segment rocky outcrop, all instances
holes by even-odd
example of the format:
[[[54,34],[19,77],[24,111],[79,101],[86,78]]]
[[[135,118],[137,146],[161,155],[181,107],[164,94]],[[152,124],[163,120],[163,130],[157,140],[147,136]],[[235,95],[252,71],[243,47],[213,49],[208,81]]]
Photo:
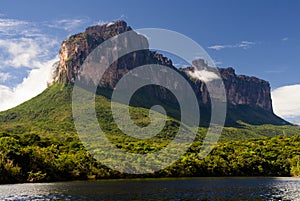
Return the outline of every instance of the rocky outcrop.
[[[49,86],[56,82],[73,84],[76,79],[79,75],[81,70],[80,68],[86,58],[95,48],[106,40],[110,38],[131,30],[131,27],[127,25],[125,21],[120,20],[112,23],[88,27],[84,33],[80,33],[72,36],[62,42],[59,54],[59,62],[58,69],[53,71],[57,73],[52,80],[48,83]],[[159,64],[168,66],[172,66],[171,60],[155,52],[145,49],[126,55],[115,61],[105,73],[99,84],[100,87],[105,87],[113,89],[115,85],[122,76],[130,70],[138,66],[149,64]],[[137,40],[141,43],[147,43],[147,39],[142,36],[137,34],[135,38]],[[85,72],[92,74],[95,72]],[[131,42],[137,42],[136,40]]]
[[[74,35],[70,37],[62,42],[59,54],[59,61],[58,72],[57,76],[53,80],[53,82],[48,84],[51,85],[57,81],[61,83],[74,83],[79,70],[84,61],[91,52],[99,45],[104,41],[112,37],[132,29],[123,21],[117,21],[112,24],[108,24],[101,26],[96,26],[88,27],[85,32]]]
[[[236,105],[248,105],[252,107],[257,107],[273,113],[272,106],[271,95],[269,82],[258,78],[242,75],[236,75],[234,68],[226,68],[224,69],[219,69],[221,75],[223,80],[227,95],[227,98],[230,103]]]
[[[61,45],[59,56],[60,60],[57,68],[53,71],[55,75],[49,85],[51,85],[56,82],[74,84],[74,81],[79,78],[82,71],[81,66],[89,54],[100,44],[110,38],[133,29],[122,20],[111,23],[88,27],[85,32],[74,35],[63,41]],[[198,60],[193,63],[197,66],[197,70],[193,67],[178,69],[173,66],[171,60],[162,55],[146,49],[131,53],[120,58],[109,67],[104,74],[98,84],[99,88],[113,89],[122,76],[134,68],[147,64],[159,64],[167,66],[180,73],[189,81],[197,96],[200,106],[209,105],[210,101],[209,94],[205,84],[206,81],[211,81],[206,79],[214,79],[214,73],[209,73],[207,77],[199,77],[196,71],[203,70],[209,72],[209,67],[204,60]],[[270,86],[268,82],[257,78],[243,75],[236,75],[234,68],[219,68],[219,72],[223,80],[226,91],[228,106],[235,106],[244,105],[248,107],[262,110],[267,112],[273,114],[271,97],[270,92]],[[163,88],[154,89],[149,87],[147,92],[150,96],[166,102],[172,102],[168,92]],[[137,34],[137,39],[132,43],[144,43],[147,47],[148,42],[146,38]],[[95,73],[91,70],[88,74],[92,75]],[[163,73],[159,76],[164,77]]]
[[[272,106],[271,95],[269,82],[258,78],[242,75],[236,75],[235,70],[231,67],[227,68],[218,68],[221,77],[222,77],[227,97],[227,103],[234,105],[247,105],[253,107],[260,108],[273,113]],[[209,100],[209,94],[205,86],[205,82],[203,82],[200,77],[195,83],[195,89],[201,89],[196,91],[202,98],[202,103],[207,103]],[[203,70],[209,72],[210,67],[201,59],[193,66],[197,66],[198,71]],[[188,68],[179,69],[185,73],[192,79],[196,77],[192,74],[195,74],[195,67],[188,67]],[[210,76],[212,80],[214,76]]]

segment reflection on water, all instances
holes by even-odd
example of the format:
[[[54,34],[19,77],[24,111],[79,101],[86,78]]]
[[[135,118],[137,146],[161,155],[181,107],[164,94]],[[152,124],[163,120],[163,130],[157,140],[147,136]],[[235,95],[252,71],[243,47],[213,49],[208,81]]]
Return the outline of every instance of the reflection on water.
[[[133,179],[90,181],[68,182],[33,184],[0,185],[0,199],[3,200],[300,200],[300,179],[294,178],[247,178],[187,178],[165,179]]]

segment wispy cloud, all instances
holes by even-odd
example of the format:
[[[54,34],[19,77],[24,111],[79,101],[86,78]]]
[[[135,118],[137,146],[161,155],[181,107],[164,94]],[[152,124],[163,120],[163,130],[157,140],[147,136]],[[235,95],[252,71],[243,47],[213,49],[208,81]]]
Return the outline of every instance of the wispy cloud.
[[[290,122],[294,123],[292,124],[300,125],[300,115],[299,117],[295,117],[295,118],[290,120]]]
[[[221,50],[225,48],[229,48],[231,46],[225,45],[215,45],[211,46],[208,47],[209,49],[218,50],[216,51]]]
[[[280,40],[285,41],[286,41],[290,38],[287,37],[285,37]]]
[[[17,105],[41,93],[47,86],[47,82],[50,77],[53,63],[58,60],[59,44],[66,36],[77,32],[81,29],[92,23],[88,18],[63,19],[59,19],[55,21],[33,22],[7,18],[7,17],[0,17],[0,85],[0,110],[5,110]],[[23,72],[26,71],[26,73],[16,73],[19,72]]]
[[[257,44],[255,43],[257,42],[247,41],[242,41],[236,44],[224,45],[219,44],[210,46],[207,48],[212,49],[217,51],[227,48],[237,48],[248,49]]]
[[[192,71],[188,71],[188,74],[193,78],[200,80],[204,82],[209,82],[211,81],[219,78],[218,75],[213,72],[205,70],[196,70]]]
[[[239,48],[247,49],[255,45],[256,43],[255,42],[247,41],[243,41],[238,44],[237,45],[238,49]]]
[[[12,28],[19,27],[17,26],[23,25],[27,25],[28,23],[29,22],[19,20],[11,19],[7,19],[3,18],[1,19],[0,20],[0,25],[1,29],[6,30],[8,29],[9,30]]]
[[[110,22],[124,19],[125,20],[129,18],[124,14],[123,14],[118,17],[114,19],[109,21],[103,20],[102,19],[97,21],[94,21],[93,24],[102,25],[110,23]]]
[[[191,66],[189,64],[181,63],[173,63],[173,67],[174,66],[177,68],[185,68]]]
[[[28,28],[24,28],[28,26],[28,22],[19,20],[12,19],[0,18],[0,34],[2,37],[6,36],[4,37],[10,36],[21,35],[23,34],[25,30],[29,31]]]
[[[20,76],[13,74],[18,71],[14,71],[0,72],[0,82],[2,83],[0,86],[0,110],[5,110],[17,105],[41,93],[47,86],[47,81],[50,74],[51,65],[57,58],[59,42],[58,38],[47,33],[48,30],[42,30],[47,26],[41,24],[13,19],[4,18],[0,18],[0,70],[9,69],[18,69],[22,70],[27,69],[29,70],[28,76],[22,78],[24,80],[16,79],[22,81],[19,83],[11,84],[10,79],[16,80],[14,76]],[[14,86],[13,88],[8,86]]]
[[[43,62],[43,67],[36,69],[34,69],[30,72],[28,77],[24,78],[22,83],[18,84],[15,88],[10,88],[4,85],[0,85],[0,111],[6,110],[22,103],[27,100],[28,100],[42,92],[47,86],[47,81],[49,77],[51,69],[52,64],[58,59],[56,58],[53,59],[48,61],[44,63]]]
[[[8,80],[11,76],[9,73],[6,73],[0,72],[0,82],[4,82]]]
[[[58,44],[58,41],[42,36],[44,37],[35,37],[34,39],[25,37],[12,39],[9,40],[5,39],[0,39],[0,50],[2,53],[0,57],[0,66],[6,66],[18,68],[20,67],[39,68],[41,67],[41,62],[49,60],[52,55],[50,55],[49,50]]]
[[[86,24],[91,21],[87,18],[79,18],[77,19],[62,19],[51,22],[49,22],[48,27],[52,28],[61,29],[65,30],[70,32],[75,30],[82,26],[82,25]]]
[[[214,60],[214,64],[217,66],[222,64],[223,62],[222,61],[218,61]]]
[[[272,91],[272,97],[274,112],[278,115],[284,118],[293,118],[299,116],[300,116],[300,106],[299,102],[300,98],[300,84],[296,84],[298,85],[291,85],[278,88]]]
[[[109,23],[108,21],[100,20],[98,20],[95,24],[99,25],[103,25]]]

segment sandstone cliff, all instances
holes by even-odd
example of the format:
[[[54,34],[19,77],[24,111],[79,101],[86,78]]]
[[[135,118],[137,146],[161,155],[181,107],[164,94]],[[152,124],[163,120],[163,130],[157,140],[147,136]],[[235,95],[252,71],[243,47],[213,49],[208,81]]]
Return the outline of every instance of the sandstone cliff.
[[[261,124],[266,123],[283,124],[287,123],[273,114],[270,92],[270,86],[268,82],[257,78],[243,75],[236,75],[234,68],[219,68],[219,72],[223,80],[225,86],[228,104],[232,111],[228,111],[228,117],[232,118],[232,121],[242,120],[244,122]],[[132,30],[130,26],[127,26],[126,22],[120,20],[112,23],[88,27],[85,32],[74,35],[63,41],[61,45],[59,56],[60,60],[53,76],[53,80],[48,84],[51,85],[56,82],[73,84],[80,74],[80,67],[89,54],[100,44],[104,41],[119,34]],[[115,61],[105,73],[102,79],[98,84],[99,88],[113,89],[121,77],[130,70],[142,65],[149,64],[160,64],[171,68],[179,72],[189,81],[198,97],[199,105],[205,106],[209,105],[209,94],[205,86],[205,82],[197,77],[191,76],[194,71],[193,67],[178,69],[173,66],[171,60],[158,53],[145,49],[127,55]],[[253,116],[254,121],[247,121],[247,115],[243,118],[235,114],[230,116],[230,112],[238,113],[238,106],[245,106],[250,109],[266,112],[268,117],[263,120],[257,119]],[[150,97],[154,97],[162,101],[176,103],[170,96],[169,92],[163,88],[148,88],[146,91]],[[211,68],[202,60],[197,60],[199,67],[199,61],[204,70]],[[140,35],[139,43],[147,43],[147,39]],[[258,115],[257,118],[259,118],[264,115]]]
[[[129,26],[125,22],[121,20],[115,22],[96,26],[88,27],[84,33],[80,33],[72,36],[62,42],[59,54],[59,64],[54,72],[53,80],[48,84],[51,85],[55,82],[65,83],[69,83],[73,84],[80,70],[80,67],[89,54],[100,44],[104,41],[110,38],[133,29]],[[104,87],[113,88],[119,79],[130,70],[138,66],[146,64],[159,64],[168,66],[172,66],[172,61],[162,55],[148,50],[141,50],[125,56],[115,61],[104,75],[99,86]],[[145,38],[139,35],[138,39],[142,42],[147,43]]]
[[[242,75],[236,75],[234,68],[228,67],[230,68],[218,68],[221,77],[222,77],[226,92],[227,98],[228,103],[234,105],[247,105],[252,107],[256,107],[273,113],[272,105],[270,88],[270,84],[266,81],[258,78]],[[205,87],[205,83],[200,80],[194,82],[196,86],[200,91],[202,95],[202,102],[207,103],[209,98],[207,90]],[[198,60],[197,66],[203,69],[209,70],[210,67],[202,60]],[[191,76],[191,72],[195,73],[195,69],[192,67],[187,67],[189,68],[179,69],[189,75],[193,80],[193,76]],[[201,64],[198,63],[201,62]]]

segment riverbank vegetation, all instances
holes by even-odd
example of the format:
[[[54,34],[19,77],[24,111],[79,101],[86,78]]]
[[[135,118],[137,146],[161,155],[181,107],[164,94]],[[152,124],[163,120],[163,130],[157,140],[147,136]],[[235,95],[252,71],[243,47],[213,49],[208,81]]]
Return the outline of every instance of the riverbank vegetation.
[[[60,181],[68,180],[137,177],[168,177],[191,176],[300,176],[300,131],[298,126],[280,126],[266,125],[256,126],[243,124],[239,127],[225,127],[217,145],[208,156],[203,159],[198,157],[207,128],[199,128],[197,136],[185,155],[181,156],[178,161],[166,168],[154,173],[143,175],[130,175],[121,173],[108,168],[92,157],[82,144],[77,133],[73,122],[71,98],[72,87],[55,84],[40,95],[25,103],[13,109],[0,113],[0,183],[33,182]],[[168,117],[165,126],[159,134],[149,140],[140,140],[124,135],[114,122],[111,113],[109,100],[102,96],[96,96],[96,111],[99,123],[109,140],[118,148],[128,152],[140,154],[152,153],[163,148],[174,139],[179,127],[179,121]],[[142,108],[130,108],[131,119],[139,126],[149,125],[149,110]],[[143,165],[136,161],[131,161],[127,158],[122,158],[135,169]]]
[[[69,138],[63,141],[55,139],[42,139],[36,135],[29,135],[23,136],[2,134],[0,141],[0,183],[28,182],[57,181],[87,179],[115,178],[134,177],[167,177],[190,176],[300,176],[300,153],[299,149],[300,143],[300,136],[281,136],[270,138],[245,140],[219,143],[208,156],[203,159],[199,159],[198,154],[201,147],[200,143],[194,142],[186,154],[179,159],[176,163],[165,169],[148,175],[127,175],[112,170],[102,165],[91,156],[78,140]],[[145,145],[132,143],[130,151],[147,153],[147,150],[152,151]]]

